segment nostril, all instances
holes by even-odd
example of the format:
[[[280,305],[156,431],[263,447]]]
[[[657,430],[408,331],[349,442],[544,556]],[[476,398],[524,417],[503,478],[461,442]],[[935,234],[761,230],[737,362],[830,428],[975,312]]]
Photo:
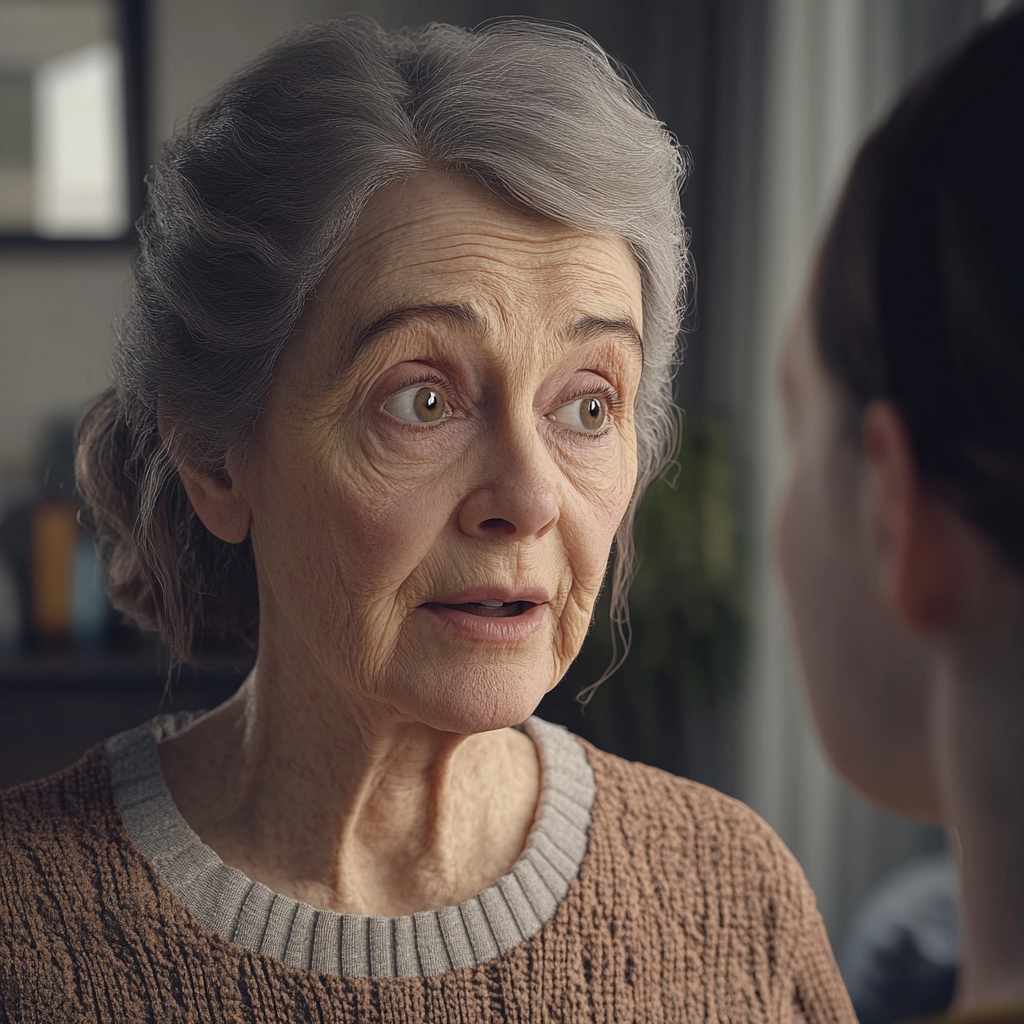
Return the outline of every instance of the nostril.
[[[490,533],[496,533],[511,534],[517,532],[514,524],[507,520],[502,518],[490,518],[480,522],[480,529]]]

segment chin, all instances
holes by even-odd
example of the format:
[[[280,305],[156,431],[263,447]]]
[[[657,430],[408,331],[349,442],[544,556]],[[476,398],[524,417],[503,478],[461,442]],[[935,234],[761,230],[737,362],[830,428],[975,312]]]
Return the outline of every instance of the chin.
[[[856,780],[843,773],[839,773],[843,780],[855,794],[865,802],[890,815],[933,825],[945,825],[949,824],[938,800],[933,794],[894,786],[882,780]]]
[[[837,774],[861,799],[887,814],[934,824],[945,824],[939,790],[933,773],[930,753],[917,744],[908,742],[882,745],[870,742],[858,743],[850,724],[839,727],[828,732],[818,729],[827,757]]]
[[[510,668],[503,671],[492,666],[482,670],[468,671],[437,680],[432,686],[417,691],[412,712],[418,720],[440,731],[466,735],[486,732],[518,725],[531,716],[547,691],[554,685],[549,672],[525,672]]]

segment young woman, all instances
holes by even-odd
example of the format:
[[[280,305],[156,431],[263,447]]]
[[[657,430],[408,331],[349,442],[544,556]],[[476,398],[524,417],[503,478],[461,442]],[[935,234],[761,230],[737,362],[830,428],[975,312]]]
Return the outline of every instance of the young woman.
[[[822,740],[837,770],[864,796],[893,813],[943,822],[957,835],[963,918],[963,959],[955,1005],[961,1020],[1024,1020],[1024,139],[1024,12],[1014,13],[981,34],[909,94],[861,149],[822,248],[807,302],[786,350],[781,377],[796,460],[777,524],[777,549],[795,627],[808,698]]]

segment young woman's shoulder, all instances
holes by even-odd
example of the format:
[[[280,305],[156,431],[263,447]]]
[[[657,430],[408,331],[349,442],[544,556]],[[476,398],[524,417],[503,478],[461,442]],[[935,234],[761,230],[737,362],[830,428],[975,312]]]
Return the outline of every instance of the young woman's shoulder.
[[[907,1024],[1024,1024],[1024,1004],[1015,1003],[990,1007],[974,1010],[952,1011],[935,1016],[919,1017],[907,1022]]]

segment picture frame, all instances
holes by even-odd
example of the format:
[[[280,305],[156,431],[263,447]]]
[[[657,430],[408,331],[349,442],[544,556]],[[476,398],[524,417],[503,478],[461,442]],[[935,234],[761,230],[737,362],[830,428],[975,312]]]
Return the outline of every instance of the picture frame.
[[[122,247],[135,245],[135,223],[144,200],[144,175],[148,160],[148,41],[146,0],[0,0],[0,249],[63,247]]]

